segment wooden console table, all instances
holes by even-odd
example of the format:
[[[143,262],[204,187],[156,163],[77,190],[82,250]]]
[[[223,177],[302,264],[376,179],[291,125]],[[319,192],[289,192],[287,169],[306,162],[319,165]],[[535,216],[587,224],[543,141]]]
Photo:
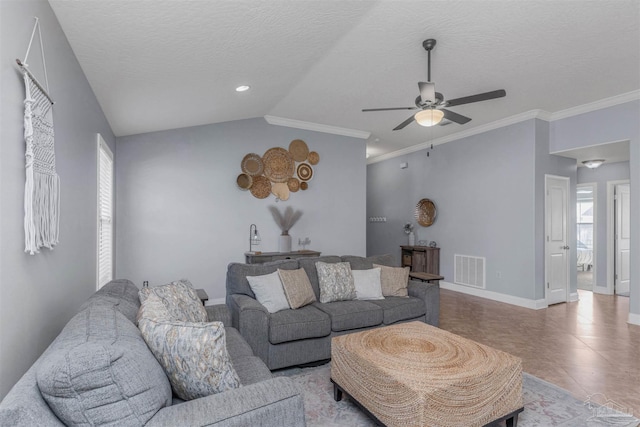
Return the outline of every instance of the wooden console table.
[[[265,252],[253,253],[245,252],[245,262],[248,264],[260,264],[273,261],[280,260],[289,259],[293,259],[305,257],[315,257],[320,256],[320,252],[308,250],[299,250],[301,251],[283,252]]]
[[[423,246],[401,246],[401,259],[402,267],[409,266],[412,272],[431,273],[429,274],[439,275],[439,256],[440,248]]]
[[[420,280],[424,282],[439,282],[437,281],[442,280],[445,278],[442,276],[428,273],[418,272],[410,272],[409,275],[410,278]]]

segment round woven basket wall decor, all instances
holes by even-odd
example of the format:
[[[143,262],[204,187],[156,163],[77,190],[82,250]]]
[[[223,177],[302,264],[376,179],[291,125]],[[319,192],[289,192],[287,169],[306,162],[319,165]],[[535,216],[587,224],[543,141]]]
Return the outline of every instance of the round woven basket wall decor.
[[[290,191],[287,183],[273,183],[271,189],[272,194],[277,197],[276,198],[280,200],[285,201],[289,199]]]
[[[315,165],[319,163],[320,157],[318,153],[314,151],[311,151],[308,156],[308,160],[311,165]]]
[[[261,175],[264,170],[264,165],[262,159],[258,154],[254,153],[249,153],[242,159],[241,164],[241,170],[246,174],[253,176]]]
[[[296,178],[291,177],[287,182],[288,187],[291,192],[297,192],[300,188],[300,181]]]
[[[300,163],[297,168],[297,174],[298,178],[302,181],[308,181],[312,179],[313,175],[313,170],[311,166],[309,164],[305,163]]]
[[[303,190],[307,190],[308,188],[308,183],[306,182],[301,182],[300,185],[300,189]]]
[[[266,151],[262,159],[264,164],[264,175],[273,182],[278,183],[286,182],[294,175],[295,163],[289,151],[279,147],[275,147]]]
[[[261,175],[253,178],[253,183],[250,189],[251,194],[255,197],[261,199],[268,197],[271,192],[271,183],[267,177]]]
[[[434,222],[436,218],[437,213],[435,204],[429,199],[424,198],[420,200],[416,206],[415,213],[415,217],[418,223],[422,226],[427,227],[431,226]]]
[[[252,186],[253,180],[250,174],[242,173],[238,175],[236,182],[239,188],[246,191],[247,190]]]
[[[296,139],[291,142],[289,146],[289,150],[294,160],[298,162],[302,162],[306,160],[309,154],[309,149],[307,145],[304,141],[299,139]]]

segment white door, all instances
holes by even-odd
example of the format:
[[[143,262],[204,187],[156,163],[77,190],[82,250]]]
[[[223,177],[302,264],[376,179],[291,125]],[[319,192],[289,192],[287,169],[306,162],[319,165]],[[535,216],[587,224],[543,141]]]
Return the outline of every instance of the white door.
[[[616,186],[615,201],[616,228],[615,232],[616,236],[615,241],[615,294],[629,293],[630,259],[630,188],[629,184],[621,184]]]
[[[567,301],[569,284],[569,257],[568,234],[568,208],[569,178],[546,175],[545,180],[546,193],[545,200],[545,254],[546,300],[548,305]]]

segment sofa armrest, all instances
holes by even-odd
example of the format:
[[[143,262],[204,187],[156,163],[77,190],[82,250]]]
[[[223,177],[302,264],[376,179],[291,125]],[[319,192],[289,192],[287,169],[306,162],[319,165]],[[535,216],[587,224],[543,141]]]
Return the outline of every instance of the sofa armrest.
[[[439,326],[440,296],[440,291],[439,282],[433,283],[414,280],[409,280],[408,287],[408,295],[419,298],[424,301],[426,309],[426,323],[430,324],[434,326]]]
[[[231,313],[229,309],[226,304],[217,304],[213,305],[205,306],[209,322],[219,321],[223,323],[225,327],[232,327],[231,317]]]
[[[268,355],[269,351],[269,323],[270,315],[267,309],[255,299],[243,294],[232,294],[229,299],[232,306],[232,310],[236,310],[237,320],[237,325],[234,325],[250,346],[255,355],[261,359],[269,367]]]
[[[163,408],[148,422],[145,426],[223,426],[305,426],[304,404],[300,392],[291,379],[284,377],[278,377],[235,389]]]

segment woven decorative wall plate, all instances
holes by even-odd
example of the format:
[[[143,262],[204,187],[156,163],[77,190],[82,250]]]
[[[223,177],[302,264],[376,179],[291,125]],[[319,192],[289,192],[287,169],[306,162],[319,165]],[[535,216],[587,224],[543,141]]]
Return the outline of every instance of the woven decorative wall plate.
[[[306,161],[309,154],[309,149],[307,145],[304,141],[299,139],[295,139],[290,143],[289,147],[289,151],[295,161],[300,162]]]
[[[415,217],[417,221],[421,226],[428,227],[434,223],[436,216],[437,211],[434,203],[429,199],[421,199],[416,206],[415,213]]]
[[[301,182],[300,185],[300,189],[303,190],[307,190],[308,188],[308,183],[306,182]]]
[[[264,175],[273,182],[278,183],[287,182],[293,175],[295,167],[295,163],[289,151],[279,147],[275,147],[266,151],[262,159],[264,164]]]
[[[289,199],[290,191],[288,186],[287,183],[273,183],[271,189],[271,193],[275,196],[280,200],[285,201]]]
[[[262,159],[258,154],[254,153],[249,153],[242,159],[241,164],[241,170],[246,174],[253,176],[261,175],[264,170],[264,165]]]
[[[298,178],[302,181],[308,181],[312,179],[313,175],[313,171],[312,167],[308,164],[304,163],[302,163],[298,165],[297,170],[297,174]]]
[[[315,165],[319,163],[320,157],[318,153],[314,151],[311,151],[308,156],[308,160],[311,165]]]
[[[271,183],[268,178],[262,175],[253,178],[253,183],[250,189],[251,194],[255,197],[261,199],[268,197],[271,192]]]
[[[290,178],[287,182],[288,187],[291,192],[297,192],[300,188],[300,181],[296,178]]]
[[[246,191],[247,190],[252,186],[253,180],[250,174],[242,173],[240,174],[239,174],[236,181],[239,188]]]

